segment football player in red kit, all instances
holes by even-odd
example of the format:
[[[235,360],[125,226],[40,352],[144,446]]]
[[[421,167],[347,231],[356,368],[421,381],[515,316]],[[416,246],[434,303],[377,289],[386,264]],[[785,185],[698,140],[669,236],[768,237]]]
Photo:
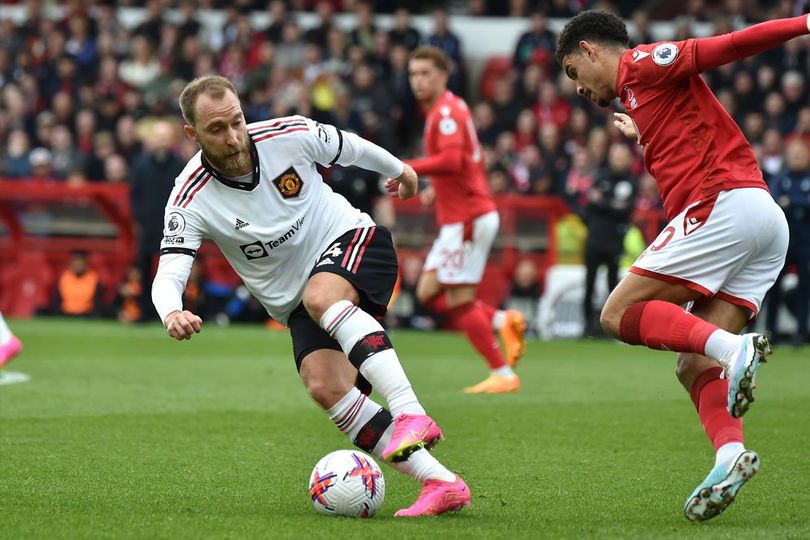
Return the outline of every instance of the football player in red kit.
[[[422,201],[434,201],[440,232],[427,257],[417,288],[417,295],[420,302],[436,313],[447,317],[465,333],[470,342],[486,361],[490,370],[489,376],[479,384],[464,389],[468,393],[518,392],[521,384],[513,369],[524,350],[525,317],[515,310],[501,311],[475,298],[499,224],[499,215],[488,185],[483,165],[483,157],[470,111],[465,102],[447,89],[449,61],[442,51],[434,47],[420,47],[412,53],[409,63],[409,77],[412,90],[426,114],[424,133],[424,158],[406,161],[420,175],[431,177],[431,187]],[[501,352],[495,330],[500,332],[507,355]]]
[[[627,30],[622,20],[608,12],[586,11],[569,20],[560,35],[556,58],[568,76],[576,82],[578,94],[603,107],[618,97],[627,115],[618,114],[615,123],[624,133],[633,135],[643,147],[646,169],[655,177],[670,223],[645,251],[610,296],[600,318],[605,331],[627,343],[678,352],[677,376],[692,398],[704,428],[716,451],[715,467],[686,501],[683,513],[694,522],[709,519],[721,513],[733,501],[741,486],[760,468],[759,456],[743,446],[742,416],[752,403],[755,373],[770,351],[766,338],[758,334],[737,335],[759,311],[763,297],[774,282],[784,263],[789,234],[785,217],[768,192],[752,148],[701,77],[699,73],[766,50],[809,32],[808,15],[762,23],[736,32],[708,38],[645,44],[629,50]]]

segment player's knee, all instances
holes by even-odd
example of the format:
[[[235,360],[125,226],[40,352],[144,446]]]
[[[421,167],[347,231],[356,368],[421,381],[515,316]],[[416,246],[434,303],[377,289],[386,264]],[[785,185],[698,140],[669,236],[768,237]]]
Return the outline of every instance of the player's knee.
[[[609,301],[603,308],[600,314],[600,324],[605,333],[615,338],[619,338],[620,332],[621,319],[623,314],[623,310],[616,309]]]
[[[345,389],[339,384],[329,378],[311,374],[307,376],[302,373],[302,377],[307,391],[313,400],[320,405],[323,409],[327,410],[334,406],[346,393],[349,389]]]

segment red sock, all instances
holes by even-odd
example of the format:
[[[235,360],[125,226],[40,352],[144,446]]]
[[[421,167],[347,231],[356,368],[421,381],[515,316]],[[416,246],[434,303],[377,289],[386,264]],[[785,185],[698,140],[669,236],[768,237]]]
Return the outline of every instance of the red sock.
[[[635,303],[629,306],[623,315],[620,325],[620,336],[622,341],[632,345],[644,345],[653,349],[705,354],[705,345],[709,337],[718,327],[699,318],[685,311],[678,305],[666,301],[654,300]]]
[[[462,329],[473,346],[485,359],[492,371],[506,365],[504,357],[491,325],[491,318],[487,317],[486,311],[480,307],[476,301],[452,309],[450,314],[457,326]]]
[[[695,405],[701,422],[716,452],[724,444],[732,442],[743,442],[742,418],[736,419],[731,417],[727,408],[728,381],[719,377],[723,371],[719,366],[707,370],[700,374],[693,384],[690,392],[690,396]]]
[[[496,308],[480,300],[475,300],[475,304],[481,308],[484,311],[485,315],[490,322],[491,323],[497,310]]]

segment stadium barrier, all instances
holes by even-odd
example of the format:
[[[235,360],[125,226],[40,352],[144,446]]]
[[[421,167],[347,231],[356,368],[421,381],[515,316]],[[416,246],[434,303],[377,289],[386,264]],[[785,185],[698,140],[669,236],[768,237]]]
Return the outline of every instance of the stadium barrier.
[[[49,307],[55,284],[72,251],[81,250],[88,252],[91,267],[98,272],[104,291],[104,301],[109,304],[114,299],[117,289],[135,255],[135,228],[130,207],[129,188],[126,184],[95,183],[78,186],[31,179],[27,180],[0,180],[0,310],[11,316],[30,317],[38,311]]]
[[[130,207],[128,186],[124,184],[94,183],[73,186],[62,183],[33,180],[0,180],[0,310],[12,316],[28,317],[49,306],[56,280],[73,250],[83,250],[89,252],[91,265],[99,274],[105,291],[104,302],[110,304],[135,255],[135,226]],[[496,198],[501,224],[490,261],[485,272],[479,295],[485,301],[500,305],[509,294],[514,270],[520,260],[529,259],[537,266],[539,283],[545,283],[547,270],[562,260],[578,263],[580,247],[576,241],[561,254],[560,241],[569,244],[557,226],[572,214],[562,199],[544,196],[504,195]],[[409,257],[424,259],[437,232],[433,210],[424,208],[417,198],[404,201],[394,199],[396,222],[393,231],[402,262]],[[205,274],[214,281],[236,287],[241,282],[215,245],[207,241],[200,249]],[[664,218],[661,209],[637,211],[635,221],[648,244],[657,235]]]

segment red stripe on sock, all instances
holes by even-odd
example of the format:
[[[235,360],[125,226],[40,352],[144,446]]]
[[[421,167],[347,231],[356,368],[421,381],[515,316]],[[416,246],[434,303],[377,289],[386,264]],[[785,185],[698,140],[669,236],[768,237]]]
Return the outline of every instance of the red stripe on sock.
[[[719,366],[707,370],[700,374],[693,384],[690,392],[690,396],[695,405],[700,420],[708,437],[716,451],[725,444],[732,442],[743,442],[742,418],[736,419],[730,416],[727,406],[728,380],[720,378],[723,371]]]
[[[356,307],[353,305],[349,305],[340,312],[327,326],[326,330],[331,336],[333,328],[338,325],[337,324],[344,316],[350,310],[354,309]]]

